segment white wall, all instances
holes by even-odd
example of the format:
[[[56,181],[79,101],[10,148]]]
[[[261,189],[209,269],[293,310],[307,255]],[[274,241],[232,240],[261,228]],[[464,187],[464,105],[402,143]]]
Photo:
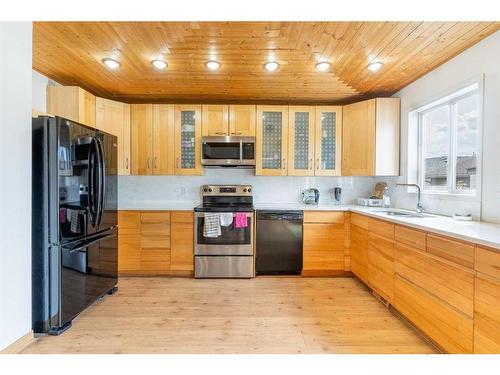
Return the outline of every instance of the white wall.
[[[154,204],[166,204],[174,202],[179,202],[196,205],[200,204],[200,187],[205,184],[249,184],[253,186],[254,202],[259,203],[300,203],[302,189],[316,187],[320,192],[320,204],[333,204],[333,188],[338,186],[342,187],[342,204],[352,204],[359,197],[366,197],[370,195],[377,179],[373,177],[285,177],[255,176],[253,169],[205,169],[205,176],[120,176],[119,181],[119,208],[127,208],[143,205],[147,207]]]
[[[32,56],[32,22],[0,22],[0,133],[0,169],[2,173],[0,188],[0,340],[0,350],[4,348],[27,333],[31,330],[31,105],[31,92],[32,78],[31,74]]]
[[[40,112],[45,113],[46,111],[46,90],[49,79],[45,76],[33,70],[32,73],[32,107]]]
[[[482,196],[481,200],[452,199],[424,196],[424,203],[429,211],[450,215],[456,212],[471,212],[477,216],[481,215],[483,220],[494,222],[500,222],[500,75],[500,31],[499,31],[409,85],[394,95],[401,98],[401,171],[403,176],[401,182],[406,181],[408,122],[408,112],[415,109],[431,100],[439,97],[458,87],[462,84],[484,74],[483,145],[482,184]],[[415,209],[415,194],[408,194],[403,188],[397,188],[392,196],[397,207]]]

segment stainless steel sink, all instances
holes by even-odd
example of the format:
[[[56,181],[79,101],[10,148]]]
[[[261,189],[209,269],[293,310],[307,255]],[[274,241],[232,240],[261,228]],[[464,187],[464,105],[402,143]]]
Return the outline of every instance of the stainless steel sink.
[[[426,214],[409,211],[396,210],[392,209],[387,209],[389,210],[382,210],[376,211],[374,212],[384,213],[389,216],[401,217],[410,218],[418,218],[433,217],[433,215]]]

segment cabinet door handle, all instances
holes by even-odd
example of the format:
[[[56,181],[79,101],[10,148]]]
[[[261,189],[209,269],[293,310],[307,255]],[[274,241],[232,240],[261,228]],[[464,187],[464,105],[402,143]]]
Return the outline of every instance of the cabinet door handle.
[[[215,132],[215,134],[220,135],[226,135],[226,133],[224,132]]]
[[[286,160],[287,159],[283,158],[283,163],[282,161],[283,169],[286,169]]]
[[[310,170],[313,169],[313,160],[311,157],[309,160],[309,168]]]
[[[319,169],[319,158],[317,158],[316,163],[316,169],[320,170]]]
[[[177,169],[180,169],[179,157],[178,159],[177,157],[176,161]]]
[[[127,156],[126,161],[126,168],[128,171],[129,167],[129,159]]]
[[[155,155],[154,160],[154,168],[157,169],[157,158]]]
[[[240,135],[243,133],[241,132],[231,132],[231,135]]]
[[[148,156],[147,161],[147,167],[149,170],[150,166],[150,159]]]

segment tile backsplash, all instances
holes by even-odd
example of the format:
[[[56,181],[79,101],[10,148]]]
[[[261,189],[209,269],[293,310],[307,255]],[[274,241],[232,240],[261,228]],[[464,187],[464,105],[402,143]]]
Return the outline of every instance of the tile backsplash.
[[[253,186],[254,197],[255,203],[295,203],[300,202],[302,190],[314,187],[320,191],[320,204],[326,204],[333,203],[333,188],[338,186],[342,188],[342,204],[353,204],[358,197],[365,197],[369,196],[378,178],[374,177],[285,177],[255,176],[253,169],[205,169],[205,176],[119,176],[119,207],[123,208],[131,205],[173,203],[187,203],[200,204],[200,187],[205,184],[249,184]]]

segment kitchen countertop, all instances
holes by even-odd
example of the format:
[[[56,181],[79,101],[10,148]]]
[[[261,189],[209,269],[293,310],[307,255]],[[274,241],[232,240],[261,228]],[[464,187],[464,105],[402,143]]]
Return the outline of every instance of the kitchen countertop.
[[[297,203],[256,203],[254,206],[256,210],[276,210],[331,211],[348,211],[363,214],[375,218],[380,219],[426,231],[451,237],[463,240],[494,248],[500,250],[500,224],[491,223],[479,221],[456,221],[449,217],[436,215],[431,215],[427,217],[417,218],[410,218],[390,216],[380,211],[388,210],[380,207],[365,207],[354,205],[340,205],[330,204],[308,205]],[[122,210],[194,210],[192,209],[200,203],[192,202],[174,202],[142,201],[119,208]]]

